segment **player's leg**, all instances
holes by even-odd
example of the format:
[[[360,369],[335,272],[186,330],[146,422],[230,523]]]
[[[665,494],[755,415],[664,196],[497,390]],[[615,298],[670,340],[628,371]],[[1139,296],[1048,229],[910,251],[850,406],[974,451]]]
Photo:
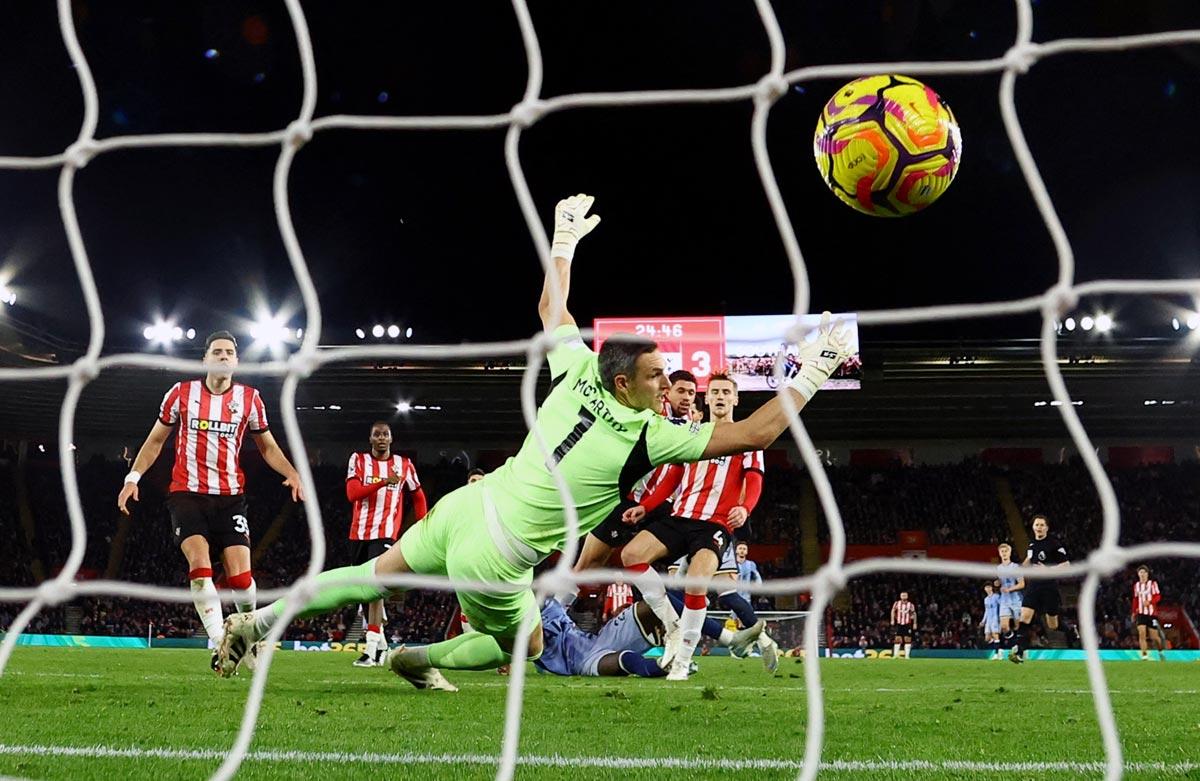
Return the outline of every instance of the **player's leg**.
[[[668,556],[673,543],[677,545],[675,530],[669,526],[656,523],[638,533],[622,551],[622,566],[631,573],[631,583],[641,592],[642,597],[663,623],[669,633],[673,631],[680,618],[667,597],[665,585],[661,577],[651,566],[656,561]]]
[[[1138,616],[1137,630],[1140,652],[1140,658],[1143,660],[1148,660],[1147,626],[1141,620],[1141,616]]]
[[[591,569],[603,567],[612,555],[613,547],[596,534],[601,531],[600,527],[586,535],[578,557],[572,568],[572,572],[578,573]],[[573,584],[570,589],[554,595],[557,600],[565,607],[570,607],[576,599],[578,592],[578,584]]]
[[[672,662],[668,680],[686,680],[690,663],[701,636],[703,623],[707,613],[707,601],[708,583],[700,585],[690,585],[685,588],[684,599],[684,609],[679,622],[681,637],[680,649]],[[716,552],[709,547],[697,547],[697,549],[690,552],[688,572],[690,578],[711,578],[719,566],[719,558]],[[725,539],[721,539],[717,544],[724,548]]]
[[[1165,653],[1168,644],[1164,629],[1161,623],[1157,617],[1151,617],[1153,633],[1159,653],[1158,657],[1160,661],[1165,661]]]
[[[223,619],[221,602],[213,581],[212,564],[207,536],[208,521],[203,502],[210,498],[190,493],[178,492],[169,494],[166,502],[175,538],[187,562],[189,583],[194,605],[205,632],[215,648],[219,645],[223,635]],[[218,669],[215,651],[211,664],[214,671]]]
[[[894,629],[893,644],[893,659],[897,659],[900,658],[901,652],[901,648],[903,641],[901,634],[901,630],[897,625]]]
[[[315,579],[316,593],[297,614],[296,618],[306,618],[329,613],[346,606],[373,602],[391,593],[391,589],[370,583],[348,584],[337,582],[354,578],[366,578],[416,572],[422,574],[446,574],[445,565],[446,538],[451,531],[450,526],[461,503],[454,498],[461,488],[442,498],[420,523],[413,525],[403,536],[400,544],[394,545],[381,555],[360,564],[337,568],[320,573]],[[225,635],[220,650],[222,675],[232,675],[249,647],[267,634],[287,609],[287,599],[283,598],[251,613],[233,615],[226,620]],[[406,548],[404,543],[411,538],[412,544]]]
[[[224,548],[221,554],[222,562],[226,575],[226,580],[233,592],[234,598],[234,604],[237,612],[250,612],[256,608],[256,588],[251,569],[251,550],[249,546],[244,544],[235,544]]]
[[[904,643],[904,659],[911,659],[911,652],[913,637],[913,631],[910,625],[905,627],[905,634],[903,635]]]
[[[1030,641],[1031,625],[1036,615],[1035,602],[1035,595],[1031,594],[1028,603],[1022,605],[1020,617],[1010,650],[1009,657],[1010,661],[1019,663],[1023,661],[1023,652],[1028,646]]]
[[[727,629],[724,622],[707,616],[702,627],[702,635],[713,640],[719,645],[729,648],[736,646],[748,647],[753,644],[761,633],[761,626],[757,624],[752,627],[735,631]],[[638,602],[635,606],[638,610],[639,621],[647,628],[653,627],[655,631],[662,631],[662,624],[644,602]],[[669,591],[668,596],[676,610],[680,612],[684,609],[683,597]]]

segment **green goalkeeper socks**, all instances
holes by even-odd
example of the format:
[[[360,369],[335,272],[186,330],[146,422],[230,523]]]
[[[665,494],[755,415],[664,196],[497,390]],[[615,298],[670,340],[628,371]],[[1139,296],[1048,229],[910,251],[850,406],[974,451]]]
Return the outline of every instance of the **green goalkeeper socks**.
[[[495,639],[489,635],[478,632],[468,632],[449,640],[430,645],[427,649],[430,665],[443,669],[482,670],[492,669],[510,662],[510,656],[502,650]]]
[[[328,613],[338,608],[359,603],[367,604],[388,595],[389,589],[369,584],[343,585],[324,587],[325,582],[353,577],[370,577],[374,575],[374,559],[358,565],[338,568],[321,573],[315,578],[319,589],[316,595],[296,617],[307,618]],[[286,606],[284,598],[272,603],[270,609],[275,617],[281,616]]]

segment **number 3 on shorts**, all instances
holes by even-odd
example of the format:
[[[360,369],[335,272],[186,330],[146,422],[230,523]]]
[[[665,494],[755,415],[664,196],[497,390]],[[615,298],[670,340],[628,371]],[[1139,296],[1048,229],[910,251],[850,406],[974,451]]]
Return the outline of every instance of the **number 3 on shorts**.
[[[248,535],[248,519],[243,515],[233,515],[234,527],[234,531],[239,534]]]

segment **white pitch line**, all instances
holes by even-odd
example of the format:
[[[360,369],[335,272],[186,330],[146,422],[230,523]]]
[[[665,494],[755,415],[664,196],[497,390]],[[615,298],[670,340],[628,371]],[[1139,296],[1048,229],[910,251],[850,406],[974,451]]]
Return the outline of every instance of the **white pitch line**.
[[[519,755],[517,764],[540,767],[569,768],[715,770],[726,771],[749,770],[799,770],[802,764],[796,760],[758,759],[718,759],[671,757],[607,757],[554,755]],[[1103,771],[1103,761],[1009,762],[996,763],[952,760],[831,760],[820,763],[825,772],[956,771],[997,773],[1050,772],[1086,773]],[[257,750],[246,753],[246,761],[347,764],[356,763],[413,765],[492,766],[498,764],[500,757],[482,754],[314,752],[287,750]],[[120,748],[96,745],[88,746],[18,745],[0,744],[0,756],[38,756],[130,759],[213,760],[224,759],[227,749]],[[1154,772],[1159,774],[1184,775],[1200,768],[1200,762],[1126,762],[1125,769],[1131,772]]]

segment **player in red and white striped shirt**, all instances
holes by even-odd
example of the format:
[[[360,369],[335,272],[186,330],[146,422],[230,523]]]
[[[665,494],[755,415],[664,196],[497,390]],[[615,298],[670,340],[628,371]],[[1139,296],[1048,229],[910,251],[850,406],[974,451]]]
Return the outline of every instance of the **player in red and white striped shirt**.
[[[635,602],[633,588],[627,583],[612,583],[606,588],[602,619],[602,624],[617,616],[623,610]]]
[[[351,454],[349,459],[346,482],[346,497],[352,504],[349,532],[352,563],[358,565],[382,555],[400,536],[403,517],[403,494],[411,495],[414,517],[419,522],[427,513],[427,503],[414,465],[408,458],[390,452],[393,439],[390,423],[379,421],[372,424],[369,437],[370,451]],[[381,664],[388,647],[382,627],[386,619],[383,598],[369,603],[367,610],[366,651],[354,662],[354,666],[369,667]]]
[[[625,522],[635,522],[656,509],[678,489],[671,516],[652,520],[622,551],[622,564],[641,573],[644,565],[687,557],[689,576],[711,577],[718,572],[727,553],[730,577],[726,577],[720,603],[734,611],[747,629],[759,623],[752,606],[736,593],[736,563],[730,546],[734,530],[744,525],[760,496],[764,458],[761,450],[692,463],[672,465],[654,492],[624,514]],[[685,588],[685,609],[680,621],[679,653],[674,655],[669,680],[685,679],[707,609],[707,586],[689,586]],[[714,373],[710,378],[706,398],[711,420],[718,426],[732,422],[738,399],[736,382],[725,373]],[[773,671],[778,657],[768,636],[765,642],[764,663]],[[667,648],[670,654],[672,640],[669,636]]]
[[[227,331],[217,331],[206,339],[204,358],[207,370],[205,379],[178,382],[166,393],[153,428],[139,451],[116,501],[121,512],[128,515],[128,500],[139,501],[138,484],[143,473],[155,462],[172,431],[176,429],[175,460],[167,502],[175,537],[189,565],[189,580],[195,606],[213,646],[219,645],[224,630],[220,598],[213,583],[210,544],[220,548],[226,581],[234,591],[234,603],[240,612],[255,609],[255,588],[250,565],[250,541],[243,473],[239,461],[242,440],[248,429],[267,464],[284,477],[295,502],[304,499],[299,476],[269,431],[264,404],[258,390],[232,381],[238,363],[236,338]],[[216,670],[216,652],[212,667]]]
[[[900,650],[902,642],[904,646],[903,658],[910,658],[912,640],[917,629],[917,613],[915,605],[909,599],[908,592],[900,592],[899,598],[893,605],[891,609],[891,622],[893,626],[894,643],[893,650],[893,658],[901,658]]]
[[[1156,581],[1150,579],[1149,566],[1143,565],[1137,569],[1138,580],[1133,583],[1132,612],[1137,629],[1142,660],[1149,660],[1147,635],[1150,628],[1156,629],[1153,636],[1159,655],[1159,661],[1164,660],[1166,643],[1163,631],[1157,617],[1157,605],[1161,598],[1159,587]]]
[[[656,488],[666,476],[669,465],[664,464],[657,467],[636,483],[628,496],[594,529],[586,535],[573,568],[576,573],[606,565],[614,549],[628,543],[636,534],[640,528],[637,523],[623,523],[623,514]],[[695,376],[686,370],[677,370],[669,375],[670,386],[663,399],[662,414],[677,425],[689,425],[695,421],[695,403],[697,383]],[[577,588],[556,594],[555,598],[566,608],[570,607],[577,594]]]

